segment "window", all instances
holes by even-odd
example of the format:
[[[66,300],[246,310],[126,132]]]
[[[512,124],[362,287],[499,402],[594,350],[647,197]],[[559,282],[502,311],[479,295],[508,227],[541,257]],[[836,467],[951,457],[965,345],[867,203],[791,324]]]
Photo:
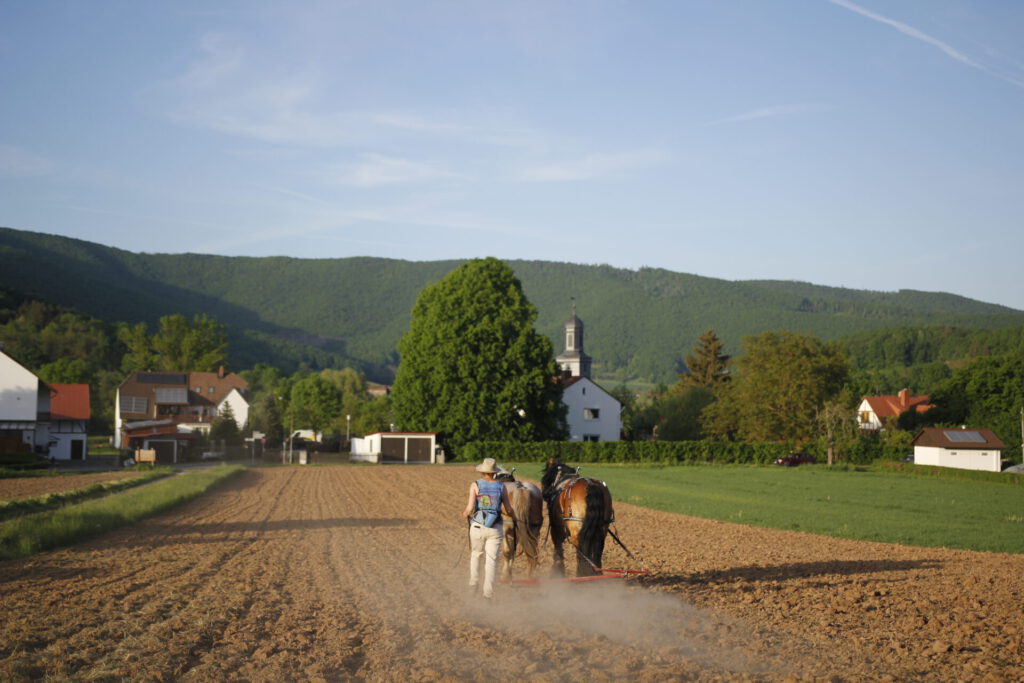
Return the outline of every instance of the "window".
[[[208,393],[212,395],[214,393],[215,389],[213,386],[209,386],[208,389]]]
[[[194,387],[194,392],[198,394],[201,394],[202,392],[202,388],[201,386],[198,386]]]
[[[870,422],[870,411],[863,411],[859,413],[860,417],[860,423],[866,423]]]
[[[599,435],[590,434],[586,434],[581,437],[584,442],[599,442]]]
[[[595,408],[584,408],[584,419],[591,420],[595,420],[599,419],[599,409]]]
[[[573,343],[573,336],[571,332],[567,332],[566,341],[566,348],[568,349],[572,349],[574,348]]]

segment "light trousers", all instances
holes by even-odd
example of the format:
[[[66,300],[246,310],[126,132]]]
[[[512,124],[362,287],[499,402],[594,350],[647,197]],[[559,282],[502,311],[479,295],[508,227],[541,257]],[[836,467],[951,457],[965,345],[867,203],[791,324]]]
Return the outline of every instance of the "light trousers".
[[[485,598],[492,598],[502,540],[502,530],[500,524],[489,528],[473,522],[470,528],[470,544],[471,548],[469,586],[478,586],[480,577],[479,572],[481,558],[484,565],[482,593]]]

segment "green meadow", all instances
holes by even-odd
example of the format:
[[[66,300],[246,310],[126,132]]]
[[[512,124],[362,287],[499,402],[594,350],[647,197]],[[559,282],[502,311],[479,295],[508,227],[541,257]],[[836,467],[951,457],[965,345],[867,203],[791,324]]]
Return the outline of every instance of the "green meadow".
[[[998,474],[963,480],[957,472],[899,472],[878,469],[860,470],[811,465],[791,468],[748,466],[643,466],[587,464],[580,474],[606,481],[615,500],[659,510],[717,520],[848,538],[919,546],[1019,553],[1024,552],[1024,488],[1015,476]],[[539,480],[540,465],[534,462],[517,465],[519,477]]]

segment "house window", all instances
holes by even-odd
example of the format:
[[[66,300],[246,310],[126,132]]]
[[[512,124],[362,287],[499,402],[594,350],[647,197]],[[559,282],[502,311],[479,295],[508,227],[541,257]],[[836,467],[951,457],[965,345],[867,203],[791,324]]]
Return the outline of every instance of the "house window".
[[[566,338],[566,348],[569,349],[573,349],[573,336],[571,332],[568,332]]]
[[[591,434],[584,434],[581,439],[585,442],[599,442],[599,435]]]
[[[213,386],[209,386],[208,389],[208,393],[212,395],[214,393],[215,389]]]
[[[194,392],[198,394],[201,394],[202,392],[202,388],[201,386],[198,386],[194,387]]]
[[[866,411],[862,411],[861,413],[860,411],[860,419],[861,423],[866,423],[870,422],[870,412]]]
[[[599,419],[599,409],[595,408],[584,408],[584,419],[591,420],[595,420]]]

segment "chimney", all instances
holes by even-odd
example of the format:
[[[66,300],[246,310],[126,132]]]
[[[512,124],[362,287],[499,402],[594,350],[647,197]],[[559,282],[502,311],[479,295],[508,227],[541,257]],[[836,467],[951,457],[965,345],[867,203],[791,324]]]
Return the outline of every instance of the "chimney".
[[[223,365],[220,365],[218,371],[218,377],[219,379],[223,379],[225,375],[225,369]]]
[[[908,395],[908,390],[905,388],[898,392],[898,397],[900,406],[904,409],[908,407],[909,402]]]

